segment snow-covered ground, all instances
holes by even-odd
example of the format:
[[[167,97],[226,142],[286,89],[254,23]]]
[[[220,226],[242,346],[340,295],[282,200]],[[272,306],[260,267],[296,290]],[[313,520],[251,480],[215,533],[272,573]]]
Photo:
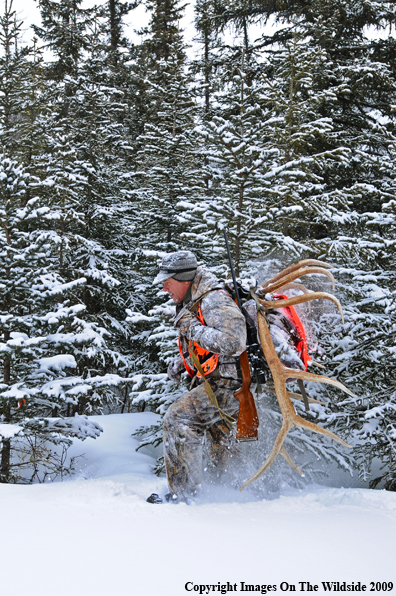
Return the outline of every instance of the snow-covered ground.
[[[255,593],[266,593],[266,586],[275,586],[277,593],[296,591],[325,593],[323,582],[340,582],[340,590],[348,585],[372,587],[396,593],[396,493],[358,488],[336,488],[310,487],[300,491],[290,491],[272,500],[257,500],[253,492],[232,490],[214,486],[206,487],[202,501],[194,505],[150,505],[145,500],[151,492],[165,493],[166,479],[155,477],[151,471],[155,453],[146,448],[136,453],[137,440],[130,435],[137,427],[155,419],[154,413],[105,416],[95,419],[104,427],[104,433],[95,441],[76,442],[72,449],[72,455],[85,454],[77,465],[78,471],[69,481],[21,486],[0,484],[0,594],[10,596],[133,596],[178,596],[192,594],[244,593],[243,586],[252,585]]]

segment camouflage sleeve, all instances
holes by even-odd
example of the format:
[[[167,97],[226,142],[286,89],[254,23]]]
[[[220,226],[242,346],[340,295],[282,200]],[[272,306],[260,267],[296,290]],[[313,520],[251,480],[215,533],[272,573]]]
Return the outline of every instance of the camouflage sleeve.
[[[246,327],[245,318],[233,300],[226,294],[220,291],[214,291],[204,297],[201,303],[201,309],[206,325],[203,325],[197,321],[189,330],[189,335],[188,339],[195,341],[199,346],[206,350],[228,356],[239,356],[242,352],[246,350]]]

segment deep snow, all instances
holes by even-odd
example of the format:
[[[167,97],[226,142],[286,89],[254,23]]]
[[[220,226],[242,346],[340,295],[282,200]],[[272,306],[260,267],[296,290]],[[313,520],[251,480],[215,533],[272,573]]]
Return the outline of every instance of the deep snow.
[[[154,476],[151,471],[155,453],[147,448],[135,453],[138,441],[130,435],[137,427],[155,419],[154,413],[93,417],[105,430],[97,440],[76,441],[71,450],[73,455],[86,454],[78,461],[76,474],[68,481],[26,486],[0,484],[0,594],[10,596],[151,595],[175,596],[201,593],[198,585],[211,584],[216,586],[229,583],[229,594],[241,594],[241,582],[260,586],[275,585],[278,593],[289,584],[294,584],[297,592],[301,592],[300,581],[318,585],[317,593],[325,593],[321,582],[362,582],[370,592],[370,582],[394,582],[392,593],[396,593],[395,553],[396,539],[396,493],[358,488],[341,488],[309,487],[301,491],[291,491],[271,500],[257,500],[253,493],[212,486],[206,488],[202,502],[194,505],[150,505],[145,500],[152,491],[165,493],[166,479]]]

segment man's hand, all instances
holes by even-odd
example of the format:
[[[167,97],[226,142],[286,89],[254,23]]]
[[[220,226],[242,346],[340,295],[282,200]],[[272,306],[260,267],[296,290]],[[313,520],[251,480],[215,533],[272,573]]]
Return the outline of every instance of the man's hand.
[[[169,378],[175,382],[179,382],[181,379],[181,374],[185,369],[183,361],[181,357],[180,356],[172,360],[168,366],[167,373]]]

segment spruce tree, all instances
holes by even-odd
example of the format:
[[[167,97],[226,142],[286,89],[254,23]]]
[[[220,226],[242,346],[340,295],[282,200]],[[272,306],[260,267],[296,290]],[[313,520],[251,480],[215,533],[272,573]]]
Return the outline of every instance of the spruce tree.
[[[334,93],[334,100],[322,105],[322,114],[333,121],[334,132],[327,141],[334,148],[342,145],[350,150],[350,159],[340,167],[329,168],[325,176],[326,188],[349,204],[350,210],[342,220],[329,214],[325,234],[316,241],[317,248],[330,260],[338,264],[346,303],[346,328],[336,327],[334,336],[323,340],[331,359],[328,364],[331,372],[343,381],[353,383],[359,399],[344,399],[330,391],[335,405],[331,421],[336,429],[358,438],[355,450],[359,475],[374,486],[383,479],[383,486],[394,491],[394,444],[392,432],[394,424],[394,387],[388,372],[391,368],[393,359],[392,344],[386,331],[393,328],[393,277],[392,196],[394,185],[394,142],[395,120],[392,109],[395,99],[395,83],[394,56],[388,51],[395,43],[391,38],[385,41],[367,38],[364,28],[372,24],[382,27],[389,26],[395,19],[394,7],[383,4],[360,10],[363,6],[345,2],[333,4],[312,3],[305,19],[313,34],[311,43],[324,48],[329,58],[322,70],[320,84],[322,88]],[[376,457],[381,461],[382,471],[376,478],[372,478],[372,463]]]
[[[161,108],[161,101],[159,94],[153,93],[153,85],[166,88],[167,82],[162,79],[167,78],[167,70],[165,66],[170,58],[181,68],[185,65],[186,57],[183,43],[182,34],[179,30],[179,22],[184,11],[178,0],[151,0],[146,3],[147,10],[152,13],[148,27],[139,32],[143,39],[141,45],[131,47],[131,56],[129,88],[129,99],[130,105],[129,126],[136,150],[141,149],[140,136],[144,131],[145,123],[155,124],[158,112]]]
[[[214,8],[212,0],[198,0],[195,5],[195,26],[197,31],[197,35],[194,41],[199,44],[200,52],[199,58],[192,63],[192,71],[201,77],[202,81],[199,89],[203,102],[204,117],[206,120],[209,116],[211,104],[211,95],[216,86],[215,77],[217,62],[217,51],[219,47],[220,38],[214,22]]]
[[[191,197],[198,192],[201,183],[199,169],[200,162],[197,156],[195,128],[196,109],[191,86],[191,79],[186,72],[186,58],[182,37],[178,30],[176,20],[182,16],[177,2],[158,2],[155,6],[149,30],[150,35],[146,43],[148,69],[145,73],[145,96],[150,109],[147,113],[143,131],[136,140],[137,148],[135,178],[136,189],[134,194],[141,224],[151,232],[141,239],[141,247],[147,250],[171,251],[179,245],[182,227],[175,212],[176,203],[186,197]]]
[[[12,156],[25,166],[27,170],[33,172],[35,157],[43,150],[43,134],[45,127],[45,118],[51,107],[46,101],[46,84],[42,56],[35,39],[32,46],[23,46],[21,40],[21,28],[23,23],[18,20],[12,2],[6,3],[4,12],[0,20],[0,45],[1,49],[0,62],[0,143],[3,151]]]
[[[127,109],[123,91],[119,88],[113,63],[107,60],[106,30],[98,26],[91,30],[81,29],[81,47],[89,47],[90,51],[82,57],[79,53],[63,73],[63,79],[52,82],[52,100],[55,107],[48,121],[45,150],[42,154],[38,170],[41,180],[41,192],[58,217],[53,223],[62,241],[59,247],[59,259],[53,265],[67,279],[84,276],[87,281],[78,297],[86,307],[87,319],[106,330],[107,338],[106,348],[95,360],[80,362],[86,375],[97,375],[109,371],[127,376],[134,365],[129,327],[124,324],[125,309],[131,302],[130,293],[135,278],[131,262],[136,251],[133,236],[128,233],[135,225],[130,201],[129,162],[130,143],[123,123]],[[109,389],[102,394],[103,405],[111,409],[117,406],[120,396],[118,390]]]
[[[167,63],[159,63],[163,68],[162,78],[164,85],[152,83],[151,92],[152,101],[157,103],[157,116],[155,121],[146,123],[144,132],[137,141],[143,146],[136,158],[138,172],[136,178],[138,186],[135,196],[139,197],[141,222],[149,226],[150,235],[146,240],[142,240],[142,247],[147,248],[157,247],[162,250],[170,250],[179,244],[181,228],[176,212],[176,204],[181,200],[193,196],[200,184],[198,169],[198,162],[195,150],[196,138],[194,134],[194,103],[182,65],[178,65],[176,57],[171,56]]]
[[[41,27],[33,24],[33,29],[38,37],[48,44],[54,55],[54,59],[49,65],[49,76],[55,80],[62,80],[67,74],[71,74],[76,65],[82,57],[83,51],[89,49],[87,33],[87,29],[92,23],[94,9],[85,9],[81,8],[82,0],[62,0],[58,3],[51,0],[38,0],[42,23]],[[64,108],[67,112],[67,103]]]
[[[189,199],[202,191],[204,184],[199,169],[200,162],[197,152],[197,138],[194,130],[196,122],[196,108],[190,78],[186,71],[186,57],[182,35],[178,27],[178,21],[182,14],[177,2],[161,1],[150,4],[153,12],[148,31],[148,38],[144,43],[140,57],[143,70],[140,74],[141,85],[139,99],[145,98],[146,109],[144,115],[142,131],[134,143],[137,148],[136,162],[134,201],[141,231],[138,241],[145,259],[141,261],[142,272],[139,287],[146,292],[146,301],[143,319],[139,309],[130,309],[128,320],[135,325],[143,325],[147,328],[139,335],[150,357],[135,377],[136,383],[131,394],[132,403],[140,408],[148,407],[164,414],[168,406],[180,392],[176,385],[167,379],[164,369],[177,352],[176,334],[171,325],[171,316],[174,310],[169,302],[159,308],[153,306],[158,299],[158,291],[150,287],[154,276],[153,257],[177,250],[180,246],[180,234],[183,228],[176,211],[176,205],[180,200]],[[151,319],[154,312],[158,323],[152,331],[148,332],[149,323],[144,323],[148,312]],[[149,441],[160,441],[160,425],[150,431]]]
[[[283,253],[288,260],[320,252],[309,238],[324,228],[324,223],[330,215],[341,220],[344,213],[349,211],[348,201],[339,195],[328,193],[324,196],[325,179],[323,172],[346,163],[349,152],[347,147],[332,148],[330,142],[334,128],[331,120],[321,117],[321,105],[333,99],[331,93],[314,88],[327,55],[321,50],[306,49],[306,38],[297,32],[284,48],[279,49],[263,67],[263,72],[252,80],[242,68],[234,76],[232,81],[216,94],[216,110],[212,118],[202,126],[202,146],[208,161],[206,173],[211,182],[210,190],[201,202],[180,203],[181,215],[189,224],[189,233],[185,235],[192,243],[195,233],[200,247],[223,252],[222,229],[228,227],[234,248],[234,257],[237,271],[250,260],[272,252]]]
[[[102,378],[88,378],[78,367],[82,358],[92,358],[105,344],[105,330],[83,319],[84,306],[73,298],[74,291],[85,283],[84,277],[67,283],[53,268],[53,259],[62,240],[53,230],[47,228],[47,221],[55,214],[35,195],[26,203],[26,186],[34,183],[20,165],[3,154],[0,166],[0,212],[2,224],[0,231],[1,266],[0,271],[1,345],[0,356],[2,375],[0,393],[2,450],[1,455],[1,480],[5,482],[29,479],[22,470],[31,468],[30,463],[39,460],[42,475],[48,473],[55,460],[49,445],[62,444],[66,446],[71,442],[67,437],[76,436],[84,439],[88,436],[97,437],[101,427],[82,416],[98,406],[97,388],[107,382]],[[41,450],[48,458],[33,454],[39,442]],[[34,479],[40,472],[35,465],[29,478]],[[22,458],[12,458],[13,448]],[[43,451],[44,441],[48,442],[47,449]],[[13,440],[13,436],[23,437]]]
[[[124,55],[129,47],[129,43],[124,33],[123,26],[123,18],[132,10],[138,6],[140,2],[122,2],[119,0],[109,0],[103,4],[100,14],[103,20],[102,29],[106,34],[105,49],[109,63],[114,69],[118,69],[122,64],[124,60]]]
[[[321,103],[332,99],[326,92],[311,92],[316,86],[322,63],[327,59],[320,49],[306,49],[306,40],[302,32],[295,33],[284,48],[280,48],[263,69],[263,73],[246,83],[246,73],[241,71],[234,75],[232,82],[216,95],[216,110],[211,121],[206,123],[204,140],[211,183],[209,195],[200,202],[179,205],[182,217],[188,222],[189,232],[185,235],[191,246],[204,248],[219,263],[219,255],[224,254],[222,230],[228,228],[238,273],[244,276],[255,277],[259,282],[269,278],[277,269],[308,256],[319,256],[319,251],[310,235],[313,229],[319,229],[330,215],[337,222],[349,217],[349,203],[338,195],[322,195],[325,182],[322,172],[336,164],[346,162],[348,155],[348,148],[332,149],[326,139],[332,135],[332,120],[322,118],[320,111]],[[348,468],[348,454],[343,450],[329,448],[321,439],[297,432],[289,438],[293,449],[306,451],[314,447],[326,460],[334,458]],[[261,415],[264,423],[272,428],[281,421],[275,400],[266,391],[261,398]],[[309,416],[325,424],[329,414],[329,409],[315,408]],[[282,470],[292,483],[296,481],[292,474]],[[318,389],[309,387],[320,400]],[[278,256],[277,262],[269,257]],[[311,447],[302,447],[306,443]]]

